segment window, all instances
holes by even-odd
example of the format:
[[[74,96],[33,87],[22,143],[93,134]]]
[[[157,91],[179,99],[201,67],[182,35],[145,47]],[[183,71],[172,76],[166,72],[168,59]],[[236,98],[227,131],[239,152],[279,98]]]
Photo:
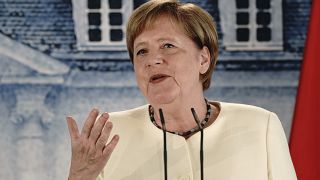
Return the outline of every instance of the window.
[[[282,9],[281,0],[233,0],[231,1],[219,1],[219,7],[221,19],[221,23],[223,35],[223,44],[227,50],[283,50],[282,27]]]
[[[73,14],[77,39],[77,42],[79,50],[91,50],[95,51],[104,50],[126,50],[125,27],[128,19],[133,10],[134,4],[133,0],[73,0]]]

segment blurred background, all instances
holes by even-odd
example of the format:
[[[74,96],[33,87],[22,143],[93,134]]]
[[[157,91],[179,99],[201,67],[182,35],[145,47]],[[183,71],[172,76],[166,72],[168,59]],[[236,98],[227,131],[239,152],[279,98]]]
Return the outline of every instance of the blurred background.
[[[146,103],[136,84],[133,69],[126,50],[125,39],[125,25],[132,11],[145,1],[139,0],[0,0],[0,147],[0,179],[55,180],[66,179],[68,172],[70,156],[70,142],[65,119],[66,115],[73,115],[81,126],[91,108],[97,107],[102,111],[119,111],[139,106]],[[265,108],[278,114],[288,138],[289,137],[299,75],[307,29],[311,0],[199,0],[183,1],[194,3],[206,9],[215,19],[219,34],[219,54],[217,67],[214,73],[211,88],[206,91],[206,97],[211,100],[251,104]]]

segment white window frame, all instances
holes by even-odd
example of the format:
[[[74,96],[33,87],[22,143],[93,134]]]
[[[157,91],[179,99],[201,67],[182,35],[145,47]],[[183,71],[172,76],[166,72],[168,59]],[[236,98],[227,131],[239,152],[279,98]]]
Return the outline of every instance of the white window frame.
[[[271,21],[268,27],[271,29],[271,41],[258,41],[256,38],[256,30],[259,26],[256,22],[257,14],[258,10],[256,7],[256,0],[249,0],[249,8],[244,10],[236,8],[236,0],[223,0],[218,2],[220,15],[220,22],[222,30],[223,36],[223,45],[227,50],[232,51],[283,51],[283,36],[282,13],[282,0],[270,0],[270,9]],[[237,27],[243,27],[246,26],[250,31],[249,37],[249,41],[243,42],[237,41],[236,32]],[[236,18],[236,12],[249,12],[249,25],[237,25]]]
[[[133,10],[133,0],[118,0],[122,2],[122,9],[110,9],[109,4],[107,0],[101,0],[101,9],[88,9],[87,2],[89,0],[72,0],[73,8],[73,16],[75,27],[75,32],[77,40],[77,46],[78,50],[83,51],[93,51],[116,50],[120,50],[118,51],[126,50],[126,46],[125,31],[129,16],[130,16]],[[96,12],[101,14],[101,23],[100,27],[101,33],[101,41],[89,41],[89,37],[88,33],[89,27],[88,13],[90,12]],[[123,24],[118,26],[113,26],[109,25],[109,14],[114,12],[121,13],[123,20]],[[123,37],[122,41],[110,41],[110,33],[109,33],[112,28],[122,29],[123,33]]]

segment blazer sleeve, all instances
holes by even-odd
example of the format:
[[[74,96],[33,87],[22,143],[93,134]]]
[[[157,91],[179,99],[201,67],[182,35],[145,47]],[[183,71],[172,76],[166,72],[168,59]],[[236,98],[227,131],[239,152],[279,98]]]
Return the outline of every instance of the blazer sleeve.
[[[95,179],[97,180],[104,180],[103,173],[103,169],[102,172],[100,172],[99,176]]]
[[[295,180],[297,179],[291,158],[289,151],[287,140],[283,129],[281,123],[276,114],[271,112],[269,117],[267,129],[267,137],[266,135],[267,141],[267,146],[268,174],[268,179],[271,180]]]

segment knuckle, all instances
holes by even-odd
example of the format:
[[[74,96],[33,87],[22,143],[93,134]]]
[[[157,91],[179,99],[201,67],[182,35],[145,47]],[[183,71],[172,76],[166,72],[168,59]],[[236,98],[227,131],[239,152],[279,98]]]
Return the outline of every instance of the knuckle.
[[[111,130],[113,126],[112,122],[107,122],[106,124],[106,128],[109,130]]]
[[[105,143],[101,141],[97,141],[96,148],[97,146],[97,150],[98,148],[101,152],[102,151],[106,143]]]
[[[94,140],[96,136],[97,135],[93,132],[92,131],[89,137],[89,141],[94,141]]]
[[[89,132],[88,128],[89,130],[89,126],[87,125],[86,124],[82,130],[83,135],[84,134],[88,134]]]
[[[84,126],[84,131],[87,131],[91,126],[87,120]]]
[[[99,134],[98,130],[96,129],[95,128],[92,132],[92,137],[97,137]]]
[[[112,150],[110,146],[106,146],[105,149],[105,154],[108,155],[112,152]]]
[[[98,141],[99,144],[101,144],[105,145],[108,139],[106,136],[100,136],[99,140]]]
[[[98,149],[99,149],[103,148],[104,144],[102,141],[97,141],[97,144],[96,145]]]
[[[115,147],[111,144],[109,144],[105,146],[105,150],[106,154],[111,154],[114,148]]]

